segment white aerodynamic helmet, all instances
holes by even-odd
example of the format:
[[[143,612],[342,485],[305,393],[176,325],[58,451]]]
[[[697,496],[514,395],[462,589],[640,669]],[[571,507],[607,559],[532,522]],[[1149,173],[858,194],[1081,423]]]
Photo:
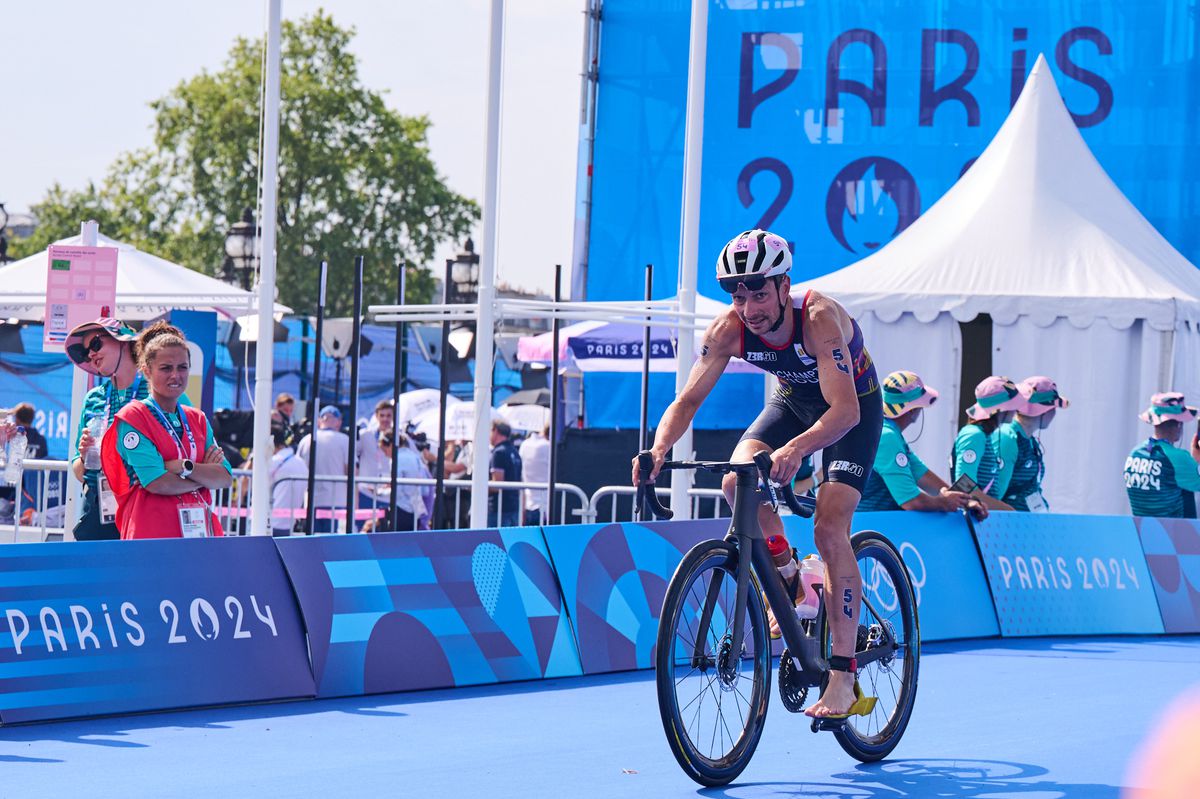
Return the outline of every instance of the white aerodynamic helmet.
[[[760,229],[752,229],[739,234],[729,241],[721,251],[716,264],[716,276],[719,281],[735,278],[765,278],[789,273],[792,265],[792,257],[787,242],[779,235]]]

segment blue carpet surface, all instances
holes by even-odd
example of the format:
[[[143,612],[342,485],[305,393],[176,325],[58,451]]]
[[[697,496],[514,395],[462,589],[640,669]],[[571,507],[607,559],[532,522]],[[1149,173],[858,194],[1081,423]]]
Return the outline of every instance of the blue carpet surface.
[[[999,799],[1118,799],[1131,754],[1169,703],[1200,679],[1200,637],[1151,638],[991,640],[925,645],[915,715],[904,739],[888,761],[867,766],[848,758],[829,733],[811,734],[803,717],[788,714],[774,696],[756,757],[737,783],[724,789],[702,789],[683,776],[664,742],[651,672],[361,698],[158,714],[0,729],[0,797],[336,797],[342,799],[367,796],[468,797],[827,797],[834,799],[901,799],[908,797]]]

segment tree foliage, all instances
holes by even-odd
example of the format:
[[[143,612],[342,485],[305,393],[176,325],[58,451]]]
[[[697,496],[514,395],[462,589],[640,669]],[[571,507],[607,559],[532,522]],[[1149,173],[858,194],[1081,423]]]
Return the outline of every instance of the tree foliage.
[[[431,161],[427,140],[429,121],[425,116],[405,116],[387,107],[381,94],[361,85],[356,58],[349,49],[355,31],[337,26],[329,15],[319,12],[303,20],[283,22],[282,41],[277,263],[278,299],[301,313],[316,312],[318,263],[328,259],[331,271],[326,307],[333,316],[351,313],[354,255],[366,256],[366,302],[393,302],[397,263],[408,262],[408,301],[429,302],[433,292],[433,274],[417,266],[429,263],[438,244],[464,236],[479,213],[476,204],[447,187]],[[201,72],[150,105],[154,111],[154,146],[120,155],[102,184],[73,192],[55,184],[33,209],[40,223],[35,235],[12,246],[18,258],[77,232],[82,219],[97,218],[102,232],[208,274],[219,275],[224,257],[223,237],[245,208],[255,207],[260,170],[259,117],[263,43],[238,38],[219,73]]]

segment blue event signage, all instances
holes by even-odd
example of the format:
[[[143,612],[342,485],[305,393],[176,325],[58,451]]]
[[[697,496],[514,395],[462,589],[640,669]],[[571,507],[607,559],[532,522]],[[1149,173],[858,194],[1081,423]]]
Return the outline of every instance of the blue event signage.
[[[11,545],[0,548],[0,722],[4,723],[313,696],[315,689],[296,601],[271,539],[233,538]]]
[[[995,513],[975,527],[1003,636],[1122,634],[1156,634],[1164,631],[1152,580],[1132,517],[1013,513]]]
[[[879,250],[940,198],[983,151],[1005,119],[1038,55],[1044,54],[1069,111],[1098,160],[1126,196],[1171,243],[1194,262],[1200,259],[1200,230],[1191,221],[1199,130],[1190,114],[1200,74],[1187,1],[1123,4],[1118,14],[1107,0],[1037,3],[894,0],[883,3],[768,3],[755,0],[714,0],[709,4],[697,290],[720,299],[713,267],[719,248],[737,232],[754,227],[770,227],[794,244],[796,279],[810,279],[836,270]],[[640,299],[644,263],[655,264],[655,297],[671,296],[677,288],[689,34],[689,3],[666,0],[605,0],[602,27],[586,286],[587,300]],[[630,402],[612,403],[632,378],[589,374],[588,420],[612,427],[637,424],[636,388],[627,391]],[[653,388],[652,409],[670,401],[673,384]],[[745,393],[746,386],[721,383],[715,393]]]
[[[496,530],[280,538],[276,542],[299,599],[307,629],[319,696],[339,696],[579,675],[579,660],[557,583],[538,527]]]
[[[1172,634],[1200,632],[1200,521],[1189,519],[1134,518],[1158,599],[1165,632]]]
[[[652,667],[659,617],[667,584],[686,552],[701,541],[723,537],[728,529],[729,519],[669,522],[569,525],[542,528],[561,581],[562,591],[574,622],[583,672],[590,674]]]
[[[998,636],[999,629],[986,578],[969,528],[960,514],[895,511],[859,513],[853,517],[853,531],[874,530],[880,532],[896,547],[905,563],[913,585],[923,641]],[[813,551],[811,521],[785,516],[785,529],[791,543],[803,552]],[[883,576],[869,569],[864,575],[864,594],[884,608],[890,603],[891,590]]]

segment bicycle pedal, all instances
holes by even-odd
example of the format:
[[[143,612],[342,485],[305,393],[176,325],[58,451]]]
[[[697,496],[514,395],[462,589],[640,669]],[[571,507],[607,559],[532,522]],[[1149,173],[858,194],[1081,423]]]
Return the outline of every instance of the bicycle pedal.
[[[831,719],[827,718],[812,718],[811,730],[814,734],[823,731],[836,731],[842,729],[847,722],[846,718]]]

